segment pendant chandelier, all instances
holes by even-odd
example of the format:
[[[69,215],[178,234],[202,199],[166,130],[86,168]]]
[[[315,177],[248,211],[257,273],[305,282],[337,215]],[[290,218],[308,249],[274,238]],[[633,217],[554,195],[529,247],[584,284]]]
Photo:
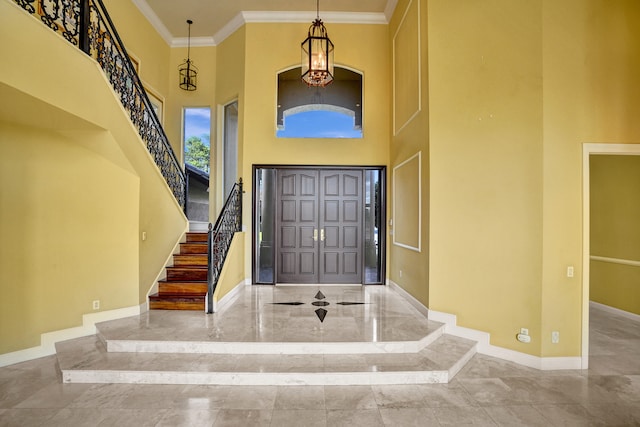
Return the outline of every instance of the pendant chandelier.
[[[179,87],[184,90],[189,91],[195,91],[197,87],[197,68],[190,59],[190,28],[193,21],[191,20],[187,20],[188,28],[188,53],[187,58],[184,63],[179,66]]]
[[[319,0],[317,0],[317,17],[309,28],[307,38],[301,43],[302,63],[302,80],[309,86],[316,86],[323,87],[329,84],[333,81],[334,63],[333,56],[334,50],[334,46],[328,36],[327,31],[322,21],[319,17]]]

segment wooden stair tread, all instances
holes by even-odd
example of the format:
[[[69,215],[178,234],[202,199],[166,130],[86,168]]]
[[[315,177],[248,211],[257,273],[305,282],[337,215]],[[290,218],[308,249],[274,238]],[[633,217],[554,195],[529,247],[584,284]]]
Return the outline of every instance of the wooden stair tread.
[[[151,299],[165,299],[163,300],[172,299],[177,299],[181,300],[190,299],[203,298],[206,296],[206,292],[200,292],[198,293],[183,294],[179,293],[170,293],[164,294],[156,293],[148,296]]]

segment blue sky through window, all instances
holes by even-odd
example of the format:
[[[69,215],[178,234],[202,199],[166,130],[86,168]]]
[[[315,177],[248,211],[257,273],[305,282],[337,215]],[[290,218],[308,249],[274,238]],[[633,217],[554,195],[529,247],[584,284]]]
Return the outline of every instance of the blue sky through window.
[[[353,116],[334,111],[320,110],[312,110],[289,115],[284,118],[284,129],[277,131],[277,136],[284,138],[362,138],[362,130],[354,129],[354,120]]]
[[[203,107],[201,108],[185,108],[184,113],[184,140],[186,141],[189,137],[194,136],[199,137],[205,145],[210,146],[210,133],[211,109],[208,107]]]

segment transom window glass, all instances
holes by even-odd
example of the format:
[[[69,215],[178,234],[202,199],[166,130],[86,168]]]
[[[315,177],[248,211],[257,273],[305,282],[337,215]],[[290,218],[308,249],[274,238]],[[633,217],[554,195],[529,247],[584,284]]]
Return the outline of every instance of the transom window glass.
[[[278,93],[277,136],[283,138],[362,138],[362,75],[358,73],[345,68],[335,67],[333,83],[325,87],[309,87],[300,80],[301,67],[297,67],[283,72],[278,75]]]

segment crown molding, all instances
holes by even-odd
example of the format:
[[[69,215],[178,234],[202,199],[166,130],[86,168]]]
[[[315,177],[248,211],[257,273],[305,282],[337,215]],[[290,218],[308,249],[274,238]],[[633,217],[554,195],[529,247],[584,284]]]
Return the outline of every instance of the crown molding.
[[[384,12],[384,14],[386,18],[387,23],[390,22],[397,5],[398,1],[399,0],[388,0]]]
[[[170,47],[172,45],[173,37],[172,35],[160,19],[150,7],[146,0],[132,0],[133,2],[154,28]]]
[[[215,46],[223,41],[246,23],[311,23],[318,16],[312,11],[301,12],[297,11],[242,11],[211,37],[191,37],[191,46],[198,47]],[[340,24],[388,24],[397,4],[397,0],[388,0],[384,13],[366,12],[323,12],[321,18],[325,23]],[[170,47],[187,47],[189,39],[182,37],[174,37],[149,5],[147,0],[132,0],[149,22]]]
[[[190,42],[190,47],[203,47],[214,46],[216,45],[214,37],[191,37]],[[189,39],[186,37],[182,37],[178,38],[173,38],[170,43],[170,48],[189,47]]]

